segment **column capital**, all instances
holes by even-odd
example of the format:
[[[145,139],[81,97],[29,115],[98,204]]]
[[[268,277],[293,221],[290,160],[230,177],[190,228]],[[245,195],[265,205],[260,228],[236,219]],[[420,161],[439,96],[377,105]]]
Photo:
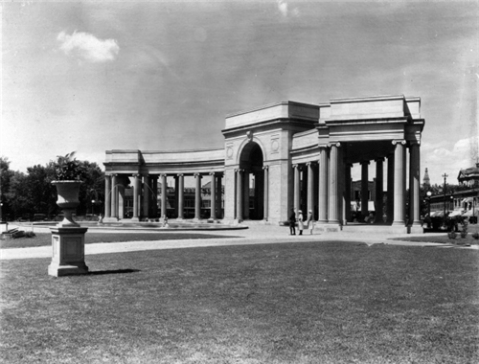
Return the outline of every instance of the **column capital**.
[[[400,144],[405,145],[406,143],[406,141],[402,139],[403,140],[392,140],[392,144],[395,145]]]
[[[341,143],[339,142],[334,142],[332,143],[327,144],[329,145],[327,146],[332,147],[334,146],[339,148],[340,146],[341,148]]]
[[[364,160],[359,163],[362,165],[369,165],[370,163],[370,161],[368,160]]]
[[[373,159],[376,161],[374,162],[382,162],[386,159],[384,157],[381,157]]]
[[[195,173],[192,175],[196,178],[201,178],[202,174],[201,176],[201,173]]]
[[[137,178],[141,177],[141,174],[137,173],[133,173],[132,176],[133,177]]]
[[[177,173],[177,177],[182,177],[185,175],[183,173],[179,173],[178,175]]]
[[[269,167],[268,165],[264,166],[261,168],[266,171],[270,168]]]
[[[309,161],[304,164],[309,167],[310,166],[314,165],[315,164],[319,162],[317,161]]]
[[[410,146],[419,146],[421,145],[421,141],[419,140],[410,140],[409,143]]]
[[[216,172],[209,172],[208,174],[211,176],[215,176],[216,174]]]
[[[166,178],[167,176],[168,175],[163,173],[159,175],[161,179],[162,178]]]

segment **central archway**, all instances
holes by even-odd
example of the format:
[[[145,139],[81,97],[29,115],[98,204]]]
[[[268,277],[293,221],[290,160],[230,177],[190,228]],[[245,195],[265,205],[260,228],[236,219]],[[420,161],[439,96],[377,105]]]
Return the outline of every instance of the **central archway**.
[[[263,153],[260,146],[256,142],[250,141],[244,148],[241,154],[240,161],[240,167],[243,171],[244,182],[243,183],[244,189],[242,205],[243,205],[243,219],[256,220],[262,220],[264,217],[264,181],[263,158]]]

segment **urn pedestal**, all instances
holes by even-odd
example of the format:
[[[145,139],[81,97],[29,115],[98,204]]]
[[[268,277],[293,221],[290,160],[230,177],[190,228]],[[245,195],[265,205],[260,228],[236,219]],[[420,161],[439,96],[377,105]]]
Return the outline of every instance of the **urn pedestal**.
[[[52,276],[58,277],[67,275],[84,274],[88,273],[88,268],[85,263],[84,258],[84,254],[85,234],[88,228],[82,227],[56,227],[50,228],[52,235],[52,247],[53,251],[51,263],[48,268],[48,274]]]
[[[82,227],[73,220],[73,214],[79,204],[78,198],[81,181],[53,181],[52,184],[56,186],[58,195],[57,204],[62,210],[64,214],[64,219],[54,227],[50,228],[52,235],[52,247],[53,251],[52,260],[48,268],[48,274],[57,277],[68,275],[83,274],[88,273],[88,268],[85,263],[84,258],[84,254],[85,234],[88,228]]]

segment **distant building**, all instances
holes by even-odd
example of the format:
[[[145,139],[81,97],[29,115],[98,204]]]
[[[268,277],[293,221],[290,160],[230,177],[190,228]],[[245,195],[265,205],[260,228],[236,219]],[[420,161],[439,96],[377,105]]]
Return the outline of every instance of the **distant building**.
[[[423,187],[426,191],[427,190],[430,188],[430,180],[428,172],[428,168],[425,168],[425,171],[423,179]]]
[[[431,196],[430,201],[430,206],[431,216],[442,216],[445,214],[449,216],[457,216],[459,215],[470,218],[470,221],[476,223],[479,216],[479,164],[474,167],[460,170],[458,176],[458,181],[462,184],[470,188],[465,189],[451,193],[447,192]]]

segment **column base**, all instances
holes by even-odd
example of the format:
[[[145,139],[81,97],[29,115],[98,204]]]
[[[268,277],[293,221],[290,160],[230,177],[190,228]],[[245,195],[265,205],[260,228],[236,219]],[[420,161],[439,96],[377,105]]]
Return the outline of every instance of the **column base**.
[[[102,221],[103,222],[117,222],[119,221],[117,217],[104,217]]]
[[[392,226],[406,226],[405,221],[393,221]]]
[[[326,232],[339,232],[342,230],[342,226],[338,223],[327,223],[319,222],[319,221],[315,224],[314,229],[315,231]]]
[[[412,226],[408,226],[407,229],[407,233],[410,234],[420,234],[424,233],[424,228],[419,224],[413,224]]]

